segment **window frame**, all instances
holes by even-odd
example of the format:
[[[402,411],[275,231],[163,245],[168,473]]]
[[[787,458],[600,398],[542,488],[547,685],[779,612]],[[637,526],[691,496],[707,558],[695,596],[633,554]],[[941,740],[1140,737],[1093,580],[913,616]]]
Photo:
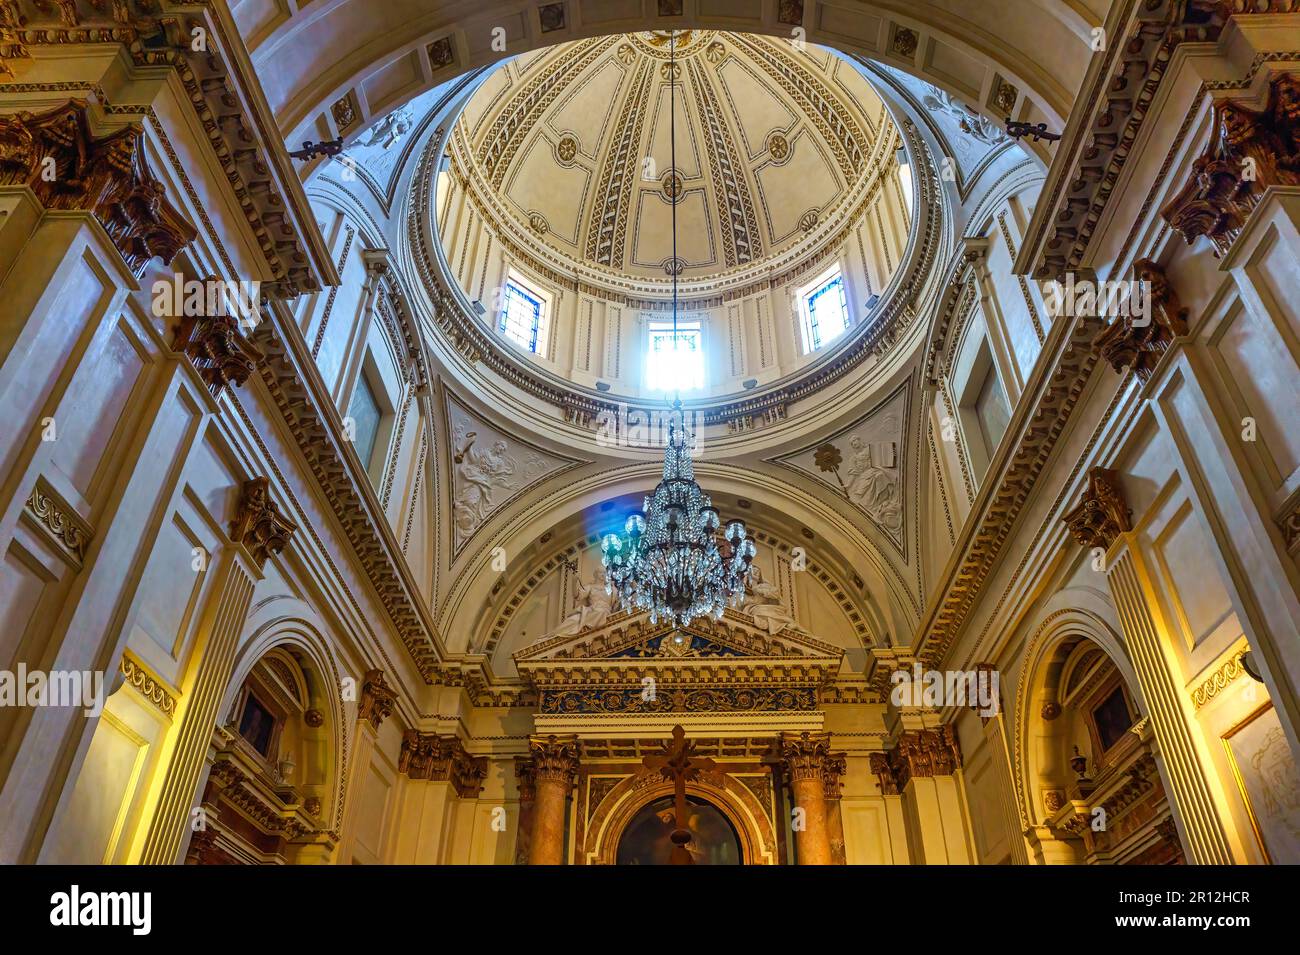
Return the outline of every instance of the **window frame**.
[[[847,279],[841,264],[837,261],[819,275],[813,281],[802,286],[796,291],[799,317],[802,354],[806,356],[818,352],[843,338],[853,326],[853,313],[851,307]],[[817,328],[812,304],[813,300],[829,291],[829,286],[838,282],[844,321],[841,329],[832,337],[822,340]]]
[[[701,316],[679,317],[677,334],[680,339],[684,332],[695,332],[698,338],[699,366],[698,382],[687,387],[657,388],[652,378],[651,345],[654,335],[658,332],[669,332],[665,337],[671,339],[672,317],[662,318],[650,315],[645,319],[645,333],[643,337],[643,385],[646,391],[672,393],[704,390],[707,384],[708,372],[705,356],[707,346],[706,323]]]
[[[549,354],[550,315],[553,298],[513,269],[508,269],[502,287],[502,299],[493,324],[494,332],[515,347],[529,354],[545,359]],[[533,331],[534,347],[530,347],[510,333],[508,317],[512,288],[519,294],[536,304],[536,317]]]

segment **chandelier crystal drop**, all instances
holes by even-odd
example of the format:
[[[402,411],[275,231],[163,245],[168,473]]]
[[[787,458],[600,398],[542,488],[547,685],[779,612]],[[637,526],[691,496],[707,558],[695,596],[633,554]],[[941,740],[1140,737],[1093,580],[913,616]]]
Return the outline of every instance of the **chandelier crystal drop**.
[[[608,593],[616,592],[625,608],[648,611],[653,624],[665,619],[682,628],[698,617],[710,616],[720,620],[727,605],[738,606],[744,596],[750,568],[757,549],[740,520],[729,522],[720,537],[721,519],[709,496],[695,480],[691,451],[680,401],[673,403],[662,480],[645,500],[642,511],[628,516],[625,527],[626,538],[610,532],[601,541]]]

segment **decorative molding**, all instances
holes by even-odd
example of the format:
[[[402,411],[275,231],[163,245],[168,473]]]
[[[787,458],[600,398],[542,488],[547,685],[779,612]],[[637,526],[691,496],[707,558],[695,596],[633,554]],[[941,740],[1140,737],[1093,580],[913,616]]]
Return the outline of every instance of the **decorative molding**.
[[[567,790],[571,788],[575,779],[579,764],[579,750],[577,737],[573,735],[559,735],[551,734],[546,736],[534,735],[529,737],[529,746],[532,764],[532,776],[535,784],[545,782],[558,782]]]
[[[76,566],[81,566],[92,535],[89,525],[42,478],[38,478],[24,505],[26,511],[74,561]]]
[[[1192,691],[1191,696],[1194,709],[1199,710],[1227,688],[1236,679],[1247,672],[1241,660],[1249,651],[1249,646],[1243,646],[1232,654],[1217,667],[1213,673],[1204,680]]]
[[[119,668],[126,681],[138,691],[169,720],[175,717],[177,700],[171,691],[129,652],[124,652],[119,664]]]
[[[278,506],[270,497],[268,477],[259,477],[244,482],[235,518],[231,523],[231,538],[234,543],[244,543],[259,567],[263,567],[270,556],[279,554],[288,543],[297,528],[296,524],[280,513]]]
[[[1118,535],[1132,530],[1132,511],[1128,506],[1116,471],[1095,466],[1089,471],[1087,488],[1080,503],[1062,518],[1076,542],[1085,547],[1100,547],[1108,551]]]
[[[1259,111],[1248,108],[1238,101],[1221,99],[1213,104],[1213,125],[1209,143],[1193,164],[1185,185],[1161,211],[1162,218],[1190,244],[1200,235],[1209,239],[1217,256],[1223,256],[1232,246],[1268,186],[1300,186],[1300,76],[1283,72],[1271,82],[1266,107]]]
[[[782,733],[780,739],[780,752],[782,769],[788,782],[815,779],[827,783],[828,769],[832,770],[838,765],[830,752],[830,734],[824,732],[816,733],[805,731],[800,733]]]
[[[962,765],[960,747],[953,727],[949,724],[936,729],[926,729],[902,732],[894,748],[886,753],[873,753],[870,757],[871,771],[877,775],[882,795],[899,795],[911,779],[953,775]]]
[[[0,185],[27,185],[46,209],[90,211],[103,227],[137,279],[155,256],[169,265],[178,252],[197,237],[197,231],[167,198],[163,186],[152,173],[145,155],[143,126],[135,122],[98,139],[91,131],[86,100],[72,99],[62,106],[38,115],[26,111],[0,116]]]
[[[397,771],[413,780],[424,780],[449,783],[460,798],[473,799],[481,793],[487,773],[487,757],[475,757],[467,753],[461,740],[456,736],[407,730],[403,736]]]

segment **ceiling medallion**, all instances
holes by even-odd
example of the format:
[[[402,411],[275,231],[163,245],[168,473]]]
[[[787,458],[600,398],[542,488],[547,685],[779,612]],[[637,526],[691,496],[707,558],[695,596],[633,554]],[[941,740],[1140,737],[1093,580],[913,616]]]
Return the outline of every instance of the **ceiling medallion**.
[[[556,146],[556,155],[559,162],[563,164],[571,164],[576,157],[579,148],[577,140],[573,135],[565,135],[558,142]]]
[[[529,229],[536,235],[540,237],[545,235],[550,231],[549,224],[542,214],[534,211],[530,213],[528,220]]]
[[[653,31],[630,34],[631,38],[641,51],[655,58],[667,61],[678,59],[696,54],[707,47],[715,39],[715,31],[708,30],[688,29],[675,31]]]
[[[683,182],[680,176],[670,170],[663,178],[661,188],[664,195],[670,202],[676,202],[680,200],[683,189]]]
[[[769,137],[767,145],[769,154],[773,160],[779,163],[786,159],[790,154],[790,145],[788,140],[785,135],[779,132],[775,132]]]
[[[741,604],[757,547],[747,536],[743,521],[730,521],[721,540],[717,535],[722,521],[708,494],[696,483],[680,397],[673,402],[661,481],[644,501],[643,510],[630,515],[625,522],[626,540],[613,532],[602,537],[602,563],[606,572],[606,593],[617,593],[624,608],[647,611],[653,624],[665,619],[682,628],[698,617],[709,616],[721,620],[726,606]],[[677,352],[678,278],[682,266],[677,254],[677,214],[675,198],[671,198],[672,351]],[[675,170],[675,104],[672,84],[669,103],[671,170]],[[680,179],[671,171],[664,187],[676,178],[670,197],[680,193]],[[674,36],[669,34],[670,66],[676,67]]]

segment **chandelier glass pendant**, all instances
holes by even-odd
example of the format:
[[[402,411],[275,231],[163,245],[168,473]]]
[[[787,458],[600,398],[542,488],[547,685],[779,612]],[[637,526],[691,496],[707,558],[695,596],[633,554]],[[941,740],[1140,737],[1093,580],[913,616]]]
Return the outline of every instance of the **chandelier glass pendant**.
[[[721,519],[708,494],[696,482],[683,409],[678,397],[671,409],[662,479],[645,501],[642,510],[627,517],[625,538],[610,532],[601,541],[607,593],[617,593],[625,609],[647,611],[653,624],[663,619],[683,628],[697,617],[708,616],[721,620],[725,607],[740,605],[757,548],[740,520],[729,522],[720,538]],[[677,349],[678,275],[676,205],[681,189],[670,200],[672,208],[672,283],[673,349]],[[672,172],[675,176],[675,33],[670,34],[670,141]]]

